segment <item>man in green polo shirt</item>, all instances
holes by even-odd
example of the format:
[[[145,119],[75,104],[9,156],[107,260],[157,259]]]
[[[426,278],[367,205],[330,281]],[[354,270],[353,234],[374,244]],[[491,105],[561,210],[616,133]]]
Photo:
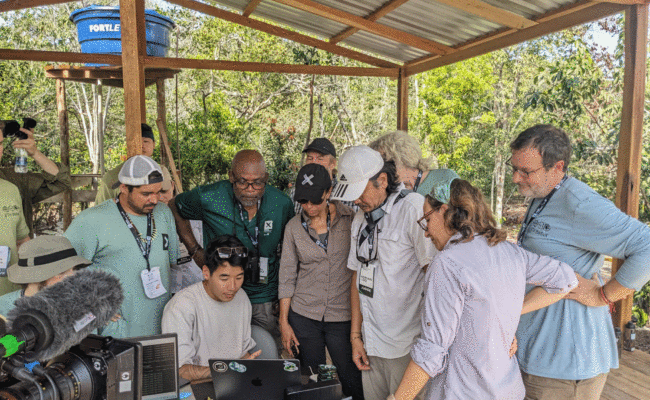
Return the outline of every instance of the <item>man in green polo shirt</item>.
[[[277,189],[267,185],[268,175],[262,155],[254,150],[242,150],[234,156],[229,174],[229,179],[195,188],[191,191],[177,195],[169,204],[175,217],[177,229],[180,239],[188,248],[190,254],[199,266],[206,265],[204,251],[195,239],[188,220],[199,220],[203,222],[204,243],[209,243],[212,238],[225,234],[234,235],[245,244],[251,253],[259,256],[257,263],[249,264],[248,277],[243,287],[253,306],[252,323],[266,329],[279,341],[279,330],[277,324],[277,317],[273,315],[273,305],[278,297],[279,252],[278,247],[282,243],[284,227],[294,215],[293,204],[287,196]]]

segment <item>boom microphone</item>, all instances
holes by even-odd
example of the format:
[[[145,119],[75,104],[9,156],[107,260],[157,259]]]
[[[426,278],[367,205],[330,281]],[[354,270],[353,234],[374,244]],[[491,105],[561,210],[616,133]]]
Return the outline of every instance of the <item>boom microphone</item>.
[[[40,360],[45,361],[62,354],[71,347],[77,344],[96,329],[105,327],[119,311],[124,297],[120,283],[118,278],[101,270],[91,270],[85,269],[51,286],[45,288],[33,296],[19,298],[15,303],[15,308],[8,312],[9,333],[0,338],[0,355],[8,357],[19,351],[27,351],[28,361]]]

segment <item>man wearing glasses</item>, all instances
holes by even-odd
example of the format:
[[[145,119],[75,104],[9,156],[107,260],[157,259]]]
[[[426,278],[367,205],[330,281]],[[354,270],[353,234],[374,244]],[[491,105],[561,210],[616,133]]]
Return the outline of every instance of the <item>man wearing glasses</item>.
[[[246,278],[243,287],[252,304],[252,323],[269,331],[280,346],[280,336],[277,317],[273,312],[273,306],[278,298],[279,255],[278,246],[283,238],[284,225],[294,216],[293,204],[289,198],[277,189],[267,185],[268,175],[262,155],[254,150],[242,150],[234,156],[229,174],[229,179],[197,187],[190,191],[178,195],[168,204],[174,214],[178,233],[182,242],[186,245],[190,255],[199,266],[206,265],[205,252],[195,239],[188,220],[198,220],[203,222],[204,243],[208,243],[215,237],[228,234],[237,237],[248,249],[249,253]]]
[[[522,315],[517,332],[518,357],[526,390],[526,399],[599,399],[610,369],[618,367],[616,344],[609,308],[616,301],[631,295],[650,279],[650,229],[639,221],[623,213],[611,202],[580,181],[566,174],[571,155],[571,144],[566,132],[551,125],[537,125],[524,131],[511,143],[513,180],[522,195],[532,198],[518,235],[518,244],[529,251],[553,257],[570,265],[580,277],[579,284],[566,298],[542,310]],[[605,284],[599,277],[605,254],[625,260],[615,276]]]
[[[433,259],[435,250],[430,240],[426,239],[416,221],[422,216],[424,199],[421,195],[404,190],[404,185],[399,182],[394,161],[383,161],[380,153],[366,146],[355,146],[346,151],[339,160],[338,180],[331,198],[335,200],[352,201],[359,207],[351,226],[351,245],[347,268],[354,270],[351,287],[351,339],[353,360],[361,372],[365,400],[385,399],[396,390],[411,359],[409,353],[412,345],[420,333],[420,314],[423,296],[423,279],[425,269]]]
[[[176,294],[165,307],[162,319],[162,333],[176,333],[178,338],[179,376],[192,381],[211,377],[209,359],[219,358],[232,359],[240,358],[253,359],[260,355],[261,349],[251,355],[250,351],[256,345],[251,336],[251,304],[246,294],[239,290],[244,282],[244,271],[248,262],[248,250],[236,237],[225,235],[213,239],[207,249],[207,264],[202,266],[204,280],[187,287]]]

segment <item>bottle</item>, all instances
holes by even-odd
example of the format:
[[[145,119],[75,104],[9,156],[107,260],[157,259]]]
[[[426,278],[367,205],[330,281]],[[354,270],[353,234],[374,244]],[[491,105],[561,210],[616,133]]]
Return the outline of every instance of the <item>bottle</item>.
[[[616,341],[618,356],[620,360],[621,357],[623,348],[622,345],[622,332],[620,328],[619,327],[615,327],[614,329]]]
[[[636,317],[632,317],[632,320],[628,322],[625,326],[625,331],[624,338],[625,336],[624,345],[624,349],[631,352],[635,350],[634,344],[636,337],[636,331],[635,333],[636,325]]]
[[[15,167],[14,169],[16,173],[26,173],[28,172],[27,161],[27,152],[25,149],[21,148],[17,148],[16,150],[15,148]]]

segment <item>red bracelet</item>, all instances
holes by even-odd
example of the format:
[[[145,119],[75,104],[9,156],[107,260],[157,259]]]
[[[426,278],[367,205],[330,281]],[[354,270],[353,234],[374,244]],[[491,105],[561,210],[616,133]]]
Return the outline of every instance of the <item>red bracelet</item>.
[[[615,303],[609,300],[604,293],[604,286],[601,286],[600,290],[601,298],[606,302],[609,307],[610,314],[614,313],[615,311]]]

